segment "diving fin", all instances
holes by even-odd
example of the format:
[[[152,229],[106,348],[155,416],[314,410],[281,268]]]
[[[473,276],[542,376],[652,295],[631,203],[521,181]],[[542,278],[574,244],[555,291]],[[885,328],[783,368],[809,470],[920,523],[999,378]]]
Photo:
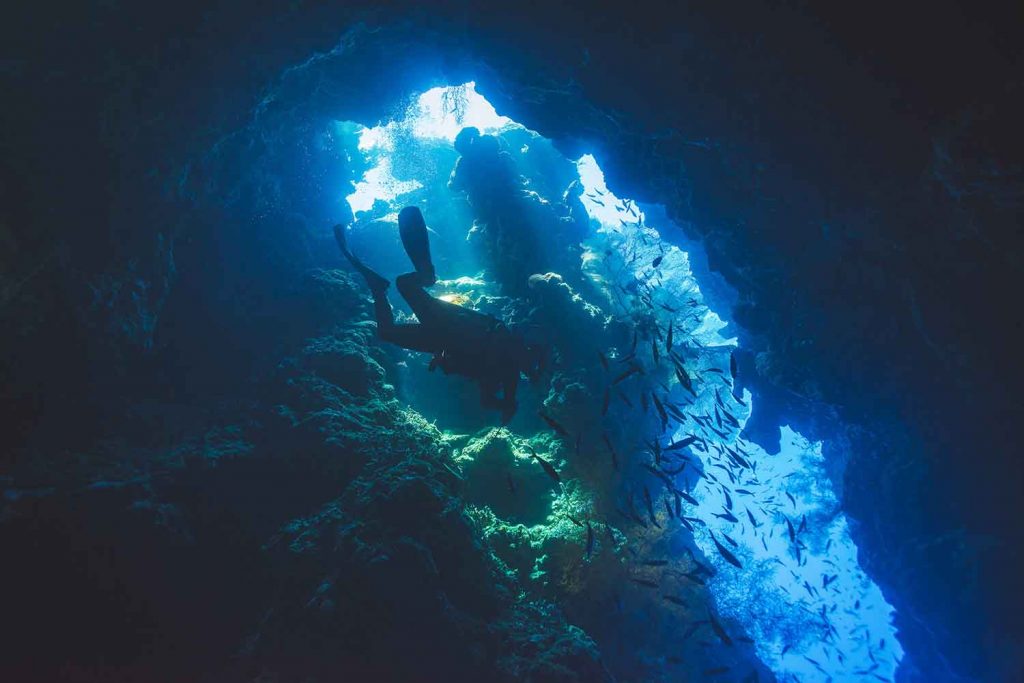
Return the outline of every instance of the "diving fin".
[[[345,234],[345,228],[339,224],[334,227],[334,235],[341,252],[356,270],[364,277],[371,292],[375,294],[384,292],[388,289],[390,282],[366,266],[349,250]]]
[[[411,206],[403,208],[399,215],[399,230],[403,245],[416,271],[420,275],[423,287],[433,285],[436,281],[436,276],[431,258],[427,228],[421,212],[416,206]]]

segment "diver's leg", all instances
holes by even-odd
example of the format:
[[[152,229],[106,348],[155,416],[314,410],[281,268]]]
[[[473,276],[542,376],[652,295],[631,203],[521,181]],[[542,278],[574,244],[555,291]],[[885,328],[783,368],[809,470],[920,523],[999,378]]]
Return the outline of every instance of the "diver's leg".
[[[387,302],[386,296],[378,297],[377,295],[386,291],[390,284],[388,280],[365,265],[348,249],[343,226],[334,225],[334,233],[341,252],[351,264],[364,278],[371,291],[374,295],[375,303],[381,298],[386,306],[390,316],[390,306]]]
[[[420,324],[395,324],[394,319],[394,314],[385,292],[382,290],[374,293],[374,310],[378,336],[381,340],[410,350],[434,353],[438,351],[424,327]]]
[[[374,315],[377,326],[378,337],[386,341],[391,341],[390,337],[392,330],[396,327],[393,310],[385,292],[382,290],[373,292]]]
[[[396,284],[400,294],[407,303],[420,322],[427,325],[431,325],[437,321],[444,304],[427,293],[423,287],[421,273],[407,273],[396,277]]]
[[[415,205],[403,208],[399,215],[399,230],[403,245],[421,281],[419,286],[428,287],[436,283],[436,274],[431,260],[427,227],[420,211]]]

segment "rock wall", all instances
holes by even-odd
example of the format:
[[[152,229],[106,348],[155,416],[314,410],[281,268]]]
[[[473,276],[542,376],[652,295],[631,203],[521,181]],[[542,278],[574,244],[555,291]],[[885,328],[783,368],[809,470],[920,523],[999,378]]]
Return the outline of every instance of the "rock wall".
[[[607,11],[526,3],[481,11],[461,2],[427,11],[296,5],[287,10],[222,3],[145,9],[114,3],[44,15],[40,7],[20,8],[7,25],[3,80],[14,94],[3,111],[4,147],[0,250],[5,321],[2,409],[10,418],[1,460],[15,496],[7,506],[14,519],[56,520],[40,557],[27,554],[19,576],[27,582],[31,567],[68,565],[66,538],[98,533],[133,539],[153,534],[119,529],[122,524],[158,525],[172,545],[183,533],[170,502],[144,495],[150,471],[185,434],[241,413],[258,390],[270,392],[281,358],[297,347],[301,327],[276,324],[309,290],[279,285],[311,267],[331,266],[311,227],[335,220],[342,207],[331,198],[349,171],[335,150],[306,136],[325,117],[373,121],[417,87],[473,79],[499,110],[552,138],[565,152],[597,151],[621,193],[659,204],[708,252],[708,264],[739,292],[733,315],[748,333],[745,369],[771,420],[829,440],[830,456],[846,460],[845,497],[866,566],[898,608],[911,680],[1007,679],[1019,672],[1021,527],[1011,512],[1024,483],[1014,427],[1020,420],[1019,310],[1006,301],[1018,284],[1022,156],[1014,132],[1021,113],[1015,11],[983,6],[965,23],[955,2],[928,8],[936,28],[922,36],[917,12],[861,7],[862,16],[816,14],[799,4],[753,4],[742,14],[697,3],[678,9],[623,7]],[[337,527],[373,502],[355,493],[308,519],[309,528]],[[570,642],[583,671],[594,660],[554,616],[547,622],[553,643]],[[79,490],[109,462],[118,464],[117,486]],[[276,171],[305,167],[337,171],[297,185]],[[326,340],[309,357],[345,365],[345,353]],[[310,581],[338,558],[308,560],[299,554]],[[250,656],[271,672],[278,653],[260,651],[256,634]],[[7,529],[20,548],[37,536],[19,524]],[[546,611],[519,606],[506,619],[540,619]],[[192,551],[186,572],[207,573],[204,553]],[[252,550],[224,559],[224,576]],[[65,600],[80,593],[58,572]],[[423,499],[445,500],[440,479]],[[191,529],[232,527],[219,517]],[[363,530],[350,530],[341,544],[359,544]],[[368,529],[375,542],[390,544],[386,530]],[[123,520],[120,510],[140,500],[142,506]],[[320,628],[339,627],[329,609]],[[380,380],[369,370],[364,390]]]

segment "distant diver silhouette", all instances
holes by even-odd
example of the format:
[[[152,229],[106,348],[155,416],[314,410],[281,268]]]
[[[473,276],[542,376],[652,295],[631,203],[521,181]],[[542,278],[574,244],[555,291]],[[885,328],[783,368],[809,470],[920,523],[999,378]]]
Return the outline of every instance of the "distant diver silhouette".
[[[430,296],[424,289],[436,283],[436,274],[431,260],[427,228],[420,209],[410,205],[399,213],[399,230],[403,245],[415,269],[396,278],[398,291],[417,317],[419,323],[397,324],[387,296],[389,281],[368,267],[349,250],[343,226],[337,224],[333,230],[341,252],[364,278],[372,293],[378,336],[385,341],[410,350],[434,354],[429,370],[439,367],[447,374],[457,374],[476,380],[480,388],[480,403],[483,408],[501,410],[504,424],[509,421],[517,409],[516,394],[521,372],[534,382],[542,371],[545,355],[540,345],[528,344],[523,337],[495,317]]]

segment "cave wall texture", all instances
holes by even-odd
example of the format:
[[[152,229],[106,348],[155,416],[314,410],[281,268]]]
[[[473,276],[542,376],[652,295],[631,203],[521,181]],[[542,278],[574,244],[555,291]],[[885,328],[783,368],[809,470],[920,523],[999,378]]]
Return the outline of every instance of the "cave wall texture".
[[[240,411],[256,390],[271,391],[278,363],[315,325],[280,330],[274,319],[312,295],[300,272],[337,265],[332,250],[300,229],[337,220],[328,211],[300,213],[333,192],[332,164],[290,141],[322,119],[379,121],[415,89],[470,80],[503,113],[550,138],[571,157],[594,151],[620,194],[663,205],[739,295],[732,316],[744,328],[742,369],[773,412],[757,416],[766,425],[791,424],[809,437],[826,439],[826,455],[847,460],[842,490],[865,567],[895,606],[907,656],[905,680],[1012,680],[1023,673],[1024,603],[1021,598],[1024,472],[1016,427],[1021,423],[1021,210],[1024,197],[1021,6],[947,2],[815,7],[799,2],[611,6],[447,3],[431,7],[353,3],[182,3],[147,6],[108,1],[89,5],[40,3],[10,9],[3,30],[3,182],[0,186],[0,314],[4,320],[1,477],[32,471],[41,483],[72,475],[87,444],[174,440],[177,428],[211,412]],[[536,624],[586,681],[601,674],[588,644],[555,614],[511,614],[499,605],[443,624],[484,650],[497,647],[481,625],[494,613]],[[240,540],[237,553],[201,538],[180,571],[245,577],[236,595],[216,598],[238,609],[208,631],[243,629],[251,616],[243,594],[266,589],[264,574],[246,571],[248,546]],[[76,519],[87,508],[99,529],[114,524],[118,491],[94,491],[69,502],[42,499],[43,518]],[[325,169],[318,185],[249,177],[227,187],[222,168],[273,168],[275,156]],[[258,235],[231,210],[270,187],[290,200],[274,231]],[[432,473],[423,503],[457,542],[473,543],[452,516],[445,475]],[[340,524],[373,502],[355,495],[309,525]],[[56,586],[50,616],[76,587],[53,567],[43,575]],[[281,138],[261,140],[245,132],[256,122],[285,131]],[[74,559],[74,550],[38,549],[30,558]],[[314,472],[295,480],[350,481],[347,474]],[[34,576],[26,558],[5,590]],[[509,645],[503,670],[516,673],[520,651]],[[86,619],[48,635],[71,641]],[[231,524],[212,509],[200,527]],[[6,536],[31,548],[33,531]],[[26,631],[41,637],[50,630],[41,622]],[[330,491],[307,494],[327,504]]]

